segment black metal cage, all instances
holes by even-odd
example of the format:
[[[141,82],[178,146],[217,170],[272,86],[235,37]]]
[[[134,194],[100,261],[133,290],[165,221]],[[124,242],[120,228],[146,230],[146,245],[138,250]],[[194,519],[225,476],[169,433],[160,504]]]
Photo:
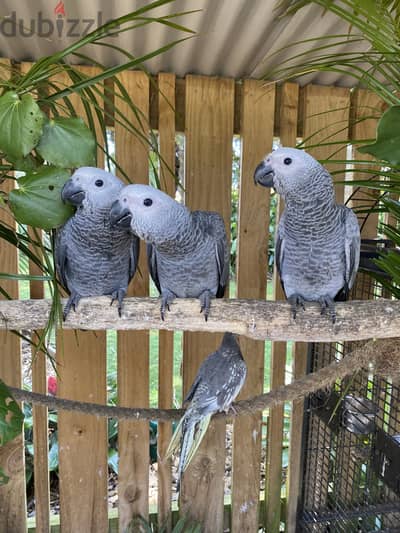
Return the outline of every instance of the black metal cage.
[[[340,381],[330,392],[322,391],[308,398],[304,425],[303,462],[304,471],[301,503],[299,510],[298,530],[317,532],[371,532],[375,531],[400,532],[400,384],[384,379],[363,371],[352,378]],[[352,350],[352,342],[329,344],[322,343],[310,345],[309,362],[309,371],[313,372],[336,360],[343,358]],[[352,297],[359,299],[369,299],[383,296],[381,287],[366,273],[360,273]]]

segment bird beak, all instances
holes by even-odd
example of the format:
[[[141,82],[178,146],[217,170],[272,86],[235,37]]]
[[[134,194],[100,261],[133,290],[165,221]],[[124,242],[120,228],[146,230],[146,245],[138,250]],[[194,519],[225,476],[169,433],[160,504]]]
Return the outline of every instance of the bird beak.
[[[274,187],[274,182],[273,180],[274,176],[274,172],[271,166],[264,161],[262,161],[257,167],[254,174],[254,178],[255,184],[259,184],[265,187]]]
[[[120,228],[129,229],[131,223],[132,217],[131,213],[127,207],[122,207],[118,199],[111,205],[110,216],[111,227],[116,227],[116,226]]]
[[[68,179],[64,185],[61,191],[61,197],[63,202],[67,202],[75,206],[80,206],[85,198],[85,191],[80,188],[72,179]]]

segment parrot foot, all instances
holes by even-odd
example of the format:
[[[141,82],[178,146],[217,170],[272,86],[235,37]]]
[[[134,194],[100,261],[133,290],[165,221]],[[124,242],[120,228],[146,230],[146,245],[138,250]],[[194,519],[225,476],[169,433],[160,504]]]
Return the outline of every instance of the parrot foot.
[[[120,288],[116,290],[111,294],[111,301],[110,305],[111,307],[114,302],[114,301],[118,300],[118,314],[121,319],[122,311],[122,303],[124,298],[126,294],[126,289]]]
[[[328,296],[324,296],[319,298],[319,302],[321,307],[321,315],[325,315],[328,310],[332,321],[333,325],[336,321],[336,315],[335,304],[332,298]]]
[[[204,316],[206,322],[207,321],[209,315],[211,303],[211,295],[210,291],[206,290],[199,297],[200,302],[201,306],[200,309],[200,313],[204,312]]]
[[[161,303],[160,310],[161,320],[164,321],[165,317],[165,312],[170,310],[170,305],[175,298],[176,297],[172,292],[168,291],[163,291],[161,295]]]
[[[78,304],[81,298],[81,296],[80,295],[76,293],[72,293],[69,298],[63,312],[63,321],[65,321],[72,307],[75,313]]]
[[[288,298],[288,302],[290,303],[291,307],[291,312],[293,319],[296,319],[297,313],[297,308],[300,307],[304,310],[305,310],[305,301],[302,296],[298,294],[294,294],[289,297]]]

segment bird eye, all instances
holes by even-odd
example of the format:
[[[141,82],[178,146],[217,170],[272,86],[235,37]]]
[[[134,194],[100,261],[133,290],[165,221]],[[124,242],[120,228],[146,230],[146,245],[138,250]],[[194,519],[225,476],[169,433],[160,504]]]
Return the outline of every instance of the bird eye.
[[[104,180],[99,179],[95,181],[95,185],[98,187],[102,187],[104,182],[102,181]]]
[[[290,165],[292,163],[292,159],[288,157],[289,158],[285,158],[284,160],[284,164],[286,165]]]
[[[145,198],[147,199],[144,199],[143,204],[146,206],[151,206],[153,204],[153,200],[149,198]]]

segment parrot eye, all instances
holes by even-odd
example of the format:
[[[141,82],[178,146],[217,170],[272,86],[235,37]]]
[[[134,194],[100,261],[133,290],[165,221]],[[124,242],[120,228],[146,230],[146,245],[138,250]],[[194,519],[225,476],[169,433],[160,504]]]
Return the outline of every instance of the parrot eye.
[[[290,165],[292,163],[292,159],[288,157],[283,160],[285,161],[283,161],[285,165]]]
[[[149,198],[147,198],[143,200],[143,204],[146,206],[151,206],[153,204],[153,200]]]
[[[95,181],[95,185],[98,187],[102,187],[104,182],[102,181],[104,180],[99,179]]]

